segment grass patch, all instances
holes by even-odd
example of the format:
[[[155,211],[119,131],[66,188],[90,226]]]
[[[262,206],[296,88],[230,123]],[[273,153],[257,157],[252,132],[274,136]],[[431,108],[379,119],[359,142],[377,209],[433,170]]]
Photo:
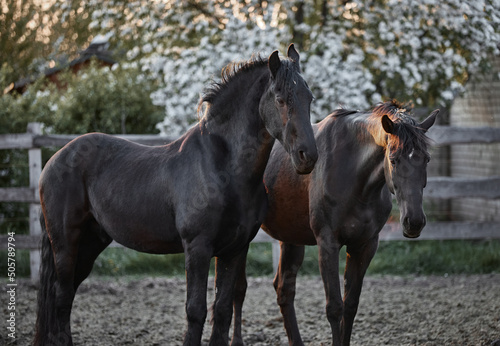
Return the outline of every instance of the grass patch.
[[[403,275],[417,274],[422,275],[467,274],[500,273],[500,240],[483,241],[449,240],[447,241],[401,241],[381,242],[378,250],[368,270],[368,274]],[[156,276],[185,276],[184,254],[165,255],[153,255],[141,253],[129,249],[117,248],[108,248],[97,259],[91,275],[104,276],[143,275]],[[271,244],[261,243],[250,244],[250,249],[247,260],[247,276],[274,276],[272,265],[272,249]],[[313,246],[307,246],[305,256],[299,275],[319,275],[317,247]],[[29,277],[29,250],[16,250],[16,277]],[[3,250],[0,254],[0,269],[4,278],[7,278],[7,251]],[[344,247],[340,254],[340,272],[343,272],[346,255]],[[212,260],[211,275],[215,273],[214,259]]]
[[[394,274],[398,275],[411,274],[427,275],[432,274],[440,275],[445,274],[480,274],[500,272],[500,240],[491,241],[449,240],[447,241],[421,241],[381,242],[378,250],[368,270],[368,274]]]

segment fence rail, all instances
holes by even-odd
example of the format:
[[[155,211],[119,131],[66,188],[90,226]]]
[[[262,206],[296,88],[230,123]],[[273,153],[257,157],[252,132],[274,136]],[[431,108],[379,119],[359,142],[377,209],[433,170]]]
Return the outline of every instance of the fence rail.
[[[38,192],[38,182],[42,168],[41,147],[62,147],[79,135],[42,135],[41,124],[37,123],[29,123],[26,133],[0,135],[0,149],[28,149],[29,155],[30,187],[0,188],[0,202],[23,202],[30,203],[30,235],[16,235],[16,249],[30,249],[31,277],[34,279],[38,277],[40,236],[41,232],[39,221],[40,206]],[[487,199],[500,199],[500,176],[469,179],[449,177],[429,177],[426,189],[424,191],[424,198],[444,199],[473,197]],[[418,240],[471,239],[500,239],[500,222],[430,222]],[[436,125],[429,130],[428,134],[435,145],[447,145],[477,143],[500,143],[500,128],[478,127],[470,128],[451,126],[440,126]],[[158,135],[116,135],[118,137],[146,145],[160,145],[170,142],[171,138]],[[402,235],[402,230],[398,223],[386,223],[380,234],[380,239],[384,241],[399,240],[407,240]],[[279,256],[279,243],[260,230],[253,242],[271,242],[273,246],[273,264],[276,268]],[[7,247],[7,235],[0,235],[0,250]],[[113,242],[111,246],[122,246]]]

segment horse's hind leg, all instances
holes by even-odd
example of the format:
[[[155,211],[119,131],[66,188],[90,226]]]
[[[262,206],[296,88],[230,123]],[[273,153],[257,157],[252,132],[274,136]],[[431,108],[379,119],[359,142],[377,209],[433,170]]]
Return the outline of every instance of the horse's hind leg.
[[[109,235],[106,234],[99,224],[98,225],[93,218],[87,222],[85,231],[82,235],[80,240],[77,261],[75,269],[74,287],[75,292],[79,286],[89,275],[93,267],[94,262],[101,252],[111,243],[112,239]]]
[[[371,261],[376,252],[378,244],[378,238],[375,238],[360,248],[355,248],[347,247],[347,253],[346,266],[344,276],[344,280],[343,317],[341,323],[341,333],[342,345],[346,346],[350,344],[350,340],[354,319],[357,312],[364,276]]]
[[[69,321],[70,310],[73,297],[72,292],[72,285],[68,285],[68,280],[71,284],[71,274],[76,253],[76,247],[74,247],[74,256],[71,256],[71,252],[60,239],[54,238],[50,239],[46,230],[46,226],[43,214],[41,220],[41,225],[43,230],[42,237],[42,241],[40,275],[40,284],[37,302],[38,306],[37,309],[36,330],[34,341],[34,346],[55,345],[72,345]],[[54,233],[52,226],[50,234]]]
[[[78,245],[80,230],[76,229],[72,230],[66,228],[65,236],[60,234],[64,232],[54,232],[55,227],[50,227],[49,232],[51,238],[51,242],[45,233],[42,246],[42,260],[40,282],[40,290],[38,300],[37,330],[35,338],[35,345],[72,345],[70,322],[71,309],[75,294],[74,281],[75,266],[77,261]]]
[[[108,245],[111,240],[98,226],[95,222],[83,222],[80,226],[68,227],[56,226],[62,224],[56,221],[48,222],[48,232],[44,232],[42,248],[42,262],[40,280],[40,288],[38,304],[37,328],[34,345],[73,345],[70,324],[70,318],[72,306],[76,291],[79,285],[89,274],[95,259],[102,250]],[[45,230],[44,216],[42,217],[42,226]],[[51,242],[47,235],[50,234]]]
[[[294,302],[296,287],[296,281],[297,273],[303,261],[304,255],[304,246],[297,246],[280,242],[281,250],[279,267],[273,283],[277,294],[277,300],[284,319],[284,323],[290,345],[303,345],[296,319],[296,315],[294,306]]]

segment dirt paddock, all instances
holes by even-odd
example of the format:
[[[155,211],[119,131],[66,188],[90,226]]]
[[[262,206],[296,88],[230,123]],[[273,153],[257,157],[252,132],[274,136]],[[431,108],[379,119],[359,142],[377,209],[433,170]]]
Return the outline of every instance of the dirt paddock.
[[[500,339],[500,274],[485,275],[438,277],[401,277],[387,276],[366,278],[352,337],[352,345],[490,345],[493,340]],[[184,309],[185,293],[185,281],[178,278],[147,278],[141,279],[124,277],[115,279],[90,279],[83,283],[75,300],[72,318],[72,326],[75,345],[181,345],[186,326]],[[249,286],[243,314],[243,325],[244,339],[247,345],[287,345],[287,340],[272,286],[272,278],[249,278]],[[304,341],[308,345],[329,344],[329,329],[324,310],[325,299],[320,277],[299,278],[296,302],[299,325]],[[36,289],[27,281],[18,283],[16,299],[16,325],[17,345],[28,345],[33,335],[35,315]],[[14,344],[7,338],[5,326],[1,333],[0,345]],[[208,320],[205,328],[203,342],[208,342],[211,326]],[[211,279],[208,298],[210,305],[213,298],[213,279]],[[6,324],[7,308],[4,302],[2,321]]]

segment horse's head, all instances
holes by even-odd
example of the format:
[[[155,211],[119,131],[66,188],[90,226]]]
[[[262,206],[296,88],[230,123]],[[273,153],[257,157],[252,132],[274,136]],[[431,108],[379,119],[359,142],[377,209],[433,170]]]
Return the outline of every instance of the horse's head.
[[[277,50],[270,55],[268,62],[270,77],[270,83],[260,102],[259,109],[267,131],[275,138],[279,140],[291,157],[292,162],[298,174],[306,174],[311,172],[318,157],[316,144],[310,121],[310,105],[313,99],[312,93],[300,72],[299,56],[292,43],[288,49],[288,59],[280,60]]]
[[[418,237],[426,223],[426,217],[422,207],[423,190],[427,182],[427,165],[431,157],[427,150],[428,140],[425,134],[434,123],[439,110],[434,110],[422,123],[417,123],[408,118],[400,118],[394,121],[385,114],[381,120],[383,128],[388,135],[387,146],[384,167],[387,185],[396,198],[400,211],[400,222],[403,228],[404,237],[413,238]]]

